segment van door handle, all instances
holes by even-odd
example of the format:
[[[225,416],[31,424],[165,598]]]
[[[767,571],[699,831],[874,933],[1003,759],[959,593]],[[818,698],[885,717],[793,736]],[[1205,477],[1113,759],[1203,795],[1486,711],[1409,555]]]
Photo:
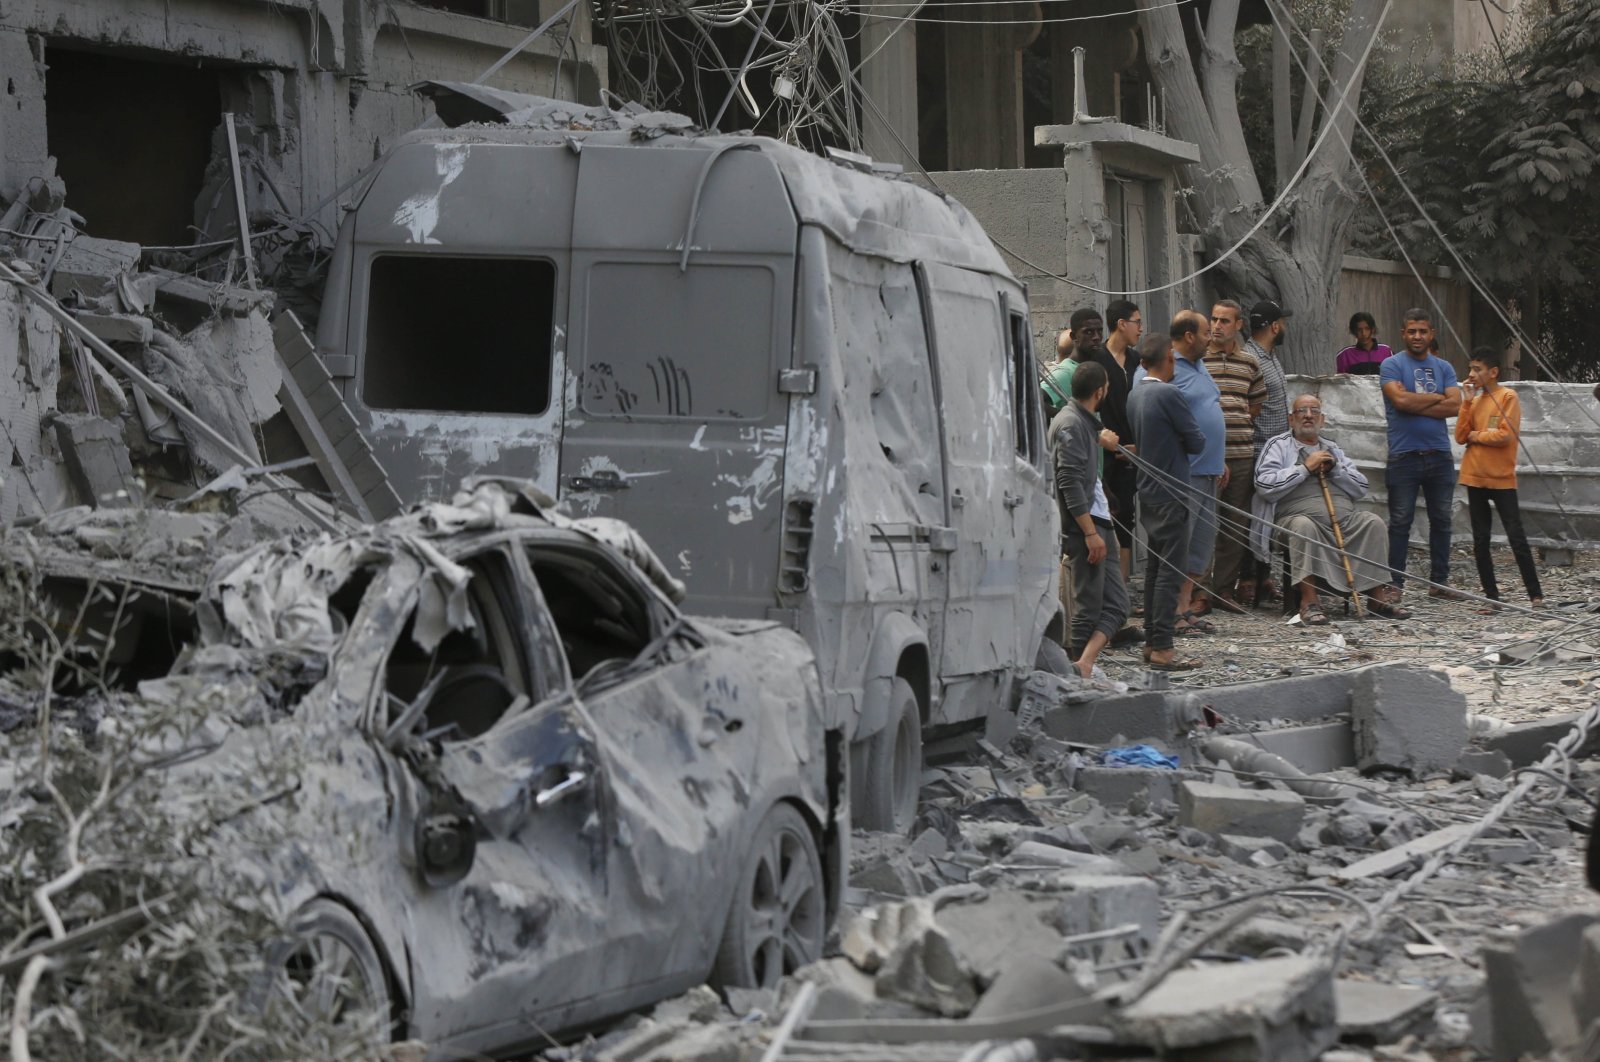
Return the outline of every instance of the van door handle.
[[[631,484],[614,470],[600,470],[589,476],[566,476],[564,482],[567,489],[580,492],[588,491],[612,492],[631,488]]]
[[[1013,510],[1021,506],[1024,502],[1025,498],[1021,495],[1016,495],[1006,492],[1003,498],[1003,506],[1009,510]]]

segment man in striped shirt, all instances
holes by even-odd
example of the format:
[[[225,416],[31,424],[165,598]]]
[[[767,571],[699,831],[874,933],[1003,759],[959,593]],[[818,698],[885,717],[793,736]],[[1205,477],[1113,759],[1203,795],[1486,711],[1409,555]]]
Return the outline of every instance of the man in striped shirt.
[[[1219,497],[1219,525],[1212,569],[1207,583],[1215,594],[1217,605],[1230,611],[1241,611],[1234,589],[1243,574],[1248,551],[1249,520],[1240,517],[1237,511],[1249,512],[1253,490],[1255,457],[1254,419],[1267,397],[1267,386],[1257,356],[1243,348],[1240,333],[1245,323],[1242,307],[1236,301],[1224,299],[1214,305],[1211,316],[1211,338],[1202,360],[1219,389],[1226,430],[1225,457],[1228,473]],[[1193,609],[1198,615],[1206,611],[1197,593]]]

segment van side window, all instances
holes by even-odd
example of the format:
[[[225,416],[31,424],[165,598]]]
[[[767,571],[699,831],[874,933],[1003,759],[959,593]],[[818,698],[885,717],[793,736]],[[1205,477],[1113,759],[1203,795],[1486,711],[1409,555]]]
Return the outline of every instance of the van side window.
[[[1017,454],[1032,464],[1039,465],[1042,448],[1042,411],[1027,316],[1011,312],[1008,319],[1009,350],[1012,364],[1012,392]]]
[[[740,419],[761,417],[777,384],[773,365],[775,276],[770,267],[714,264],[697,259],[682,273],[676,263],[599,263],[587,270],[583,375],[580,384],[582,409],[593,416]]]
[[[548,260],[472,257],[431,254],[384,255],[372,260],[361,392],[366,405],[376,409],[533,415],[545,412],[550,404],[556,268]]]

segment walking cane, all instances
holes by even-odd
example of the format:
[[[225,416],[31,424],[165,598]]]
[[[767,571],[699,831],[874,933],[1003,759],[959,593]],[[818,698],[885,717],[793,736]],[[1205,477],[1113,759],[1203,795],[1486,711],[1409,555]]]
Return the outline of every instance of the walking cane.
[[[1358,618],[1364,616],[1364,608],[1356,587],[1351,562],[1347,552],[1341,526],[1337,517],[1333,500],[1328,484],[1325,470],[1319,469],[1318,476],[1322,494],[1328,511],[1336,544],[1340,552],[1340,556],[1351,595],[1355,613]]]

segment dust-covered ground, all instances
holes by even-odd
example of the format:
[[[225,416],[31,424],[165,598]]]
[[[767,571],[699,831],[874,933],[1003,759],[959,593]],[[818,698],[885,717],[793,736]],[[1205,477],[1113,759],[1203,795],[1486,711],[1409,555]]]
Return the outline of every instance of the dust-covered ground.
[[[1172,675],[1173,685],[1207,686],[1342,669],[1389,659],[1448,669],[1452,685],[1468,697],[1469,710],[1515,722],[1578,711],[1590,704],[1600,675],[1600,554],[1579,552],[1572,566],[1540,566],[1546,605],[1531,613],[1509,549],[1495,550],[1501,597],[1508,607],[1486,615],[1484,601],[1435,598],[1415,582],[1409,585],[1402,603],[1413,615],[1404,621],[1347,615],[1336,599],[1324,598],[1330,622],[1327,626],[1304,628],[1276,602],[1237,615],[1216,610],[1206,617],[1218,628],[1216,634],[1180,639],[1179,653],[1205,661],[1204,669]],[[1138,685],[1143,674],[1138,644],[1103,653],[1100,662],[1109,678]],[[1452,559],[1451,584],[1465,592],[1481,593],[1470,549],[1456,549]]]

